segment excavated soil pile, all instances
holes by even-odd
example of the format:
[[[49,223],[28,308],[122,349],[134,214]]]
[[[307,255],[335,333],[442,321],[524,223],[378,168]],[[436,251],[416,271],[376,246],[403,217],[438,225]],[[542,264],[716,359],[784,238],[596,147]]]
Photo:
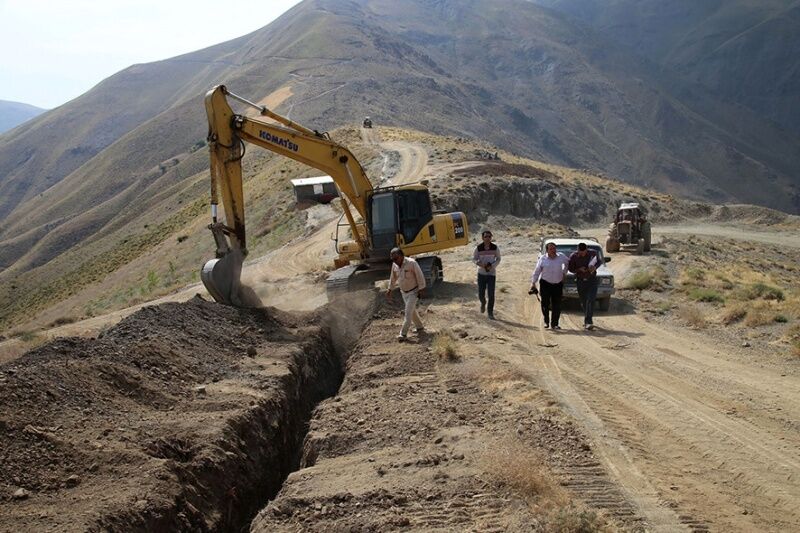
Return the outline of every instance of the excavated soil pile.
[[[33,351],[0,370],[0,530],[36,531],[53,530],[233,530],[242,527],[276,490],[287,474],[296,466],[308,416],[316,402],[335,393],[344,369],[319,315],[291,315],[273,310],[239,310],[196,299],[186,303],[144,308],[95,339],[63,338]]]

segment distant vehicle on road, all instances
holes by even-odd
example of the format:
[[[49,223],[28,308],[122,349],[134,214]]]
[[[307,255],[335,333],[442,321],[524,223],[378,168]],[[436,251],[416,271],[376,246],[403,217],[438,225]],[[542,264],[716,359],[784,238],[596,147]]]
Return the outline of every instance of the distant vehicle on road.
[[[617,252],[621,249],[634,251],[640,255],[644,252],[651,251],[651,226],[644,210],[638,203],[622,203],[619,208],[609,229],[605,245],[606,252]]]
[[[596,252],[602,263],[597,269],[598,288],[597,297],[600,311],[607,311],[610,307],[611,296],[615,293],[615,282],[613,273],[605,263],[611,262],[611,258],[605,258],[600,244],[593,239],[569,238],[547,238],[542,240],[540,256],[546,254],[546,246],[551,242],[556,245],[557,252],[562,253],[568,257],[577,250],[578,244],[582,242],[586,243],[588,248]],[[568,273],[564,282],[563,298],[578,299],[576,278],[574,274]]]

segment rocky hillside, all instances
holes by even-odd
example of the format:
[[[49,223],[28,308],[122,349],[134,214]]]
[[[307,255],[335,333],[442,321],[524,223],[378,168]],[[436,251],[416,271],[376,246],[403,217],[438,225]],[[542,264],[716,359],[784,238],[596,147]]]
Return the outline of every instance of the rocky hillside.
[[[744,0],[709,0],[701,2],[684,0],[533,0],[538,4],[551,7],[590,26],[608,38],[627,46],[655,62],[707,87],[714,94],[759,113],[796,134],[800,133],[800,108],[797,104],[797,95],[800,90],[800,3],[796,0],[766,0],[755,2]]]
[[[127,293],[113,296],[114,301],[150,296],[147,276],[160,261],[144,261],[159,248],[173,267],[160,273],[160,280],[192,280],[177,274],[184,263],[199,263],[208,244],[200,239],[207,209],[207,156],[203,147],[207,127],[202,102],[204,92],[218,82],[318,130],[332,130],[371,114],[378,126],[393,125],[478,141],[534,160],[587,169],[669,194],[759,204],[797,213],[800,140],[751,111],[721,101],[700,85],[685,82],[606,37],[551,9],[522,0],[414,0],[400,4],[386,0],[306,0],[266,27],[232,41],[164,61],[133,66],[109,78],[79,98],[30,121],[25,127],[0,136],[0,284],[5,290],[0,299],[19,307],[26,298],[41,304],[74,296],[74,291],[112,275],[128,280]],[[298,218],[287,207],[288,177],[311,171],[253,150],[245,160],[253,210],[247,214],[267,247],[297,230]],[[363,155],[374,155],[374,148],[362,147]]]

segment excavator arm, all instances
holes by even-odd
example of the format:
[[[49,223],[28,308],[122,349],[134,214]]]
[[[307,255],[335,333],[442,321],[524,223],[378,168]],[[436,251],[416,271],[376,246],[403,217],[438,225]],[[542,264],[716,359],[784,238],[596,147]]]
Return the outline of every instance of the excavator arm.
[[[229,92],[224,85],[218,85],[206,94],[205,103],[209,126],[208,142],[210,154],[212,222],[210,226],[217,246],[217,258],[205,264],[201,272],[201,277],[208,290],[216,300],[236,306],[247,306],[239,282],[243,259],[247,255],[246,234],[241,160],[244,154],[244,141],[249,142],[317,169],[332,177],[343,197],[342,206],[353,235],[363,255],[368,250],[367,235],[358,225],[352,210],[366,220],[368,198],[373,188],[358,160],[348,149],[330,140],[327,136],[304,127],[262,106],[257,105]],[[276,120],[276,124],[234,113],[228,102],[228,96],[260,110],[261,115]],[[218,205],[220,195],[225,213],[225,224],[218,220]]]

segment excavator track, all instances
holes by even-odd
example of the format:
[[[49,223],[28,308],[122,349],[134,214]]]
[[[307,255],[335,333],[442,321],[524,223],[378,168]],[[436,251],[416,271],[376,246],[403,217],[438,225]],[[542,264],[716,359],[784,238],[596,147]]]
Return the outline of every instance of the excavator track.
[[[351,292],[351,284],[356,272],[359,268],[363,268],[363,265],[350,265],[335,270],[330,275],[327,280],[326,288],[329,301],[332,301],[334,297]]]
[[[382,280],[388,280],[390,273],[389,265],[372,265],[361,264],[346,266],[333,271],[327,279],[326,290],[330,303],[338,297],[356,291],[373,289],[376,281]],[[440,258],[435,256],[430,256],[417,259],[426,280],[426,291],[432,295],[434,286],[442,281],[442,264]]]
[[[429,256],[416,259],[424,275],[426,283],[426,289],[432,296],[435,286],[442,281],[443,271],[441,260],[438,256]]]

